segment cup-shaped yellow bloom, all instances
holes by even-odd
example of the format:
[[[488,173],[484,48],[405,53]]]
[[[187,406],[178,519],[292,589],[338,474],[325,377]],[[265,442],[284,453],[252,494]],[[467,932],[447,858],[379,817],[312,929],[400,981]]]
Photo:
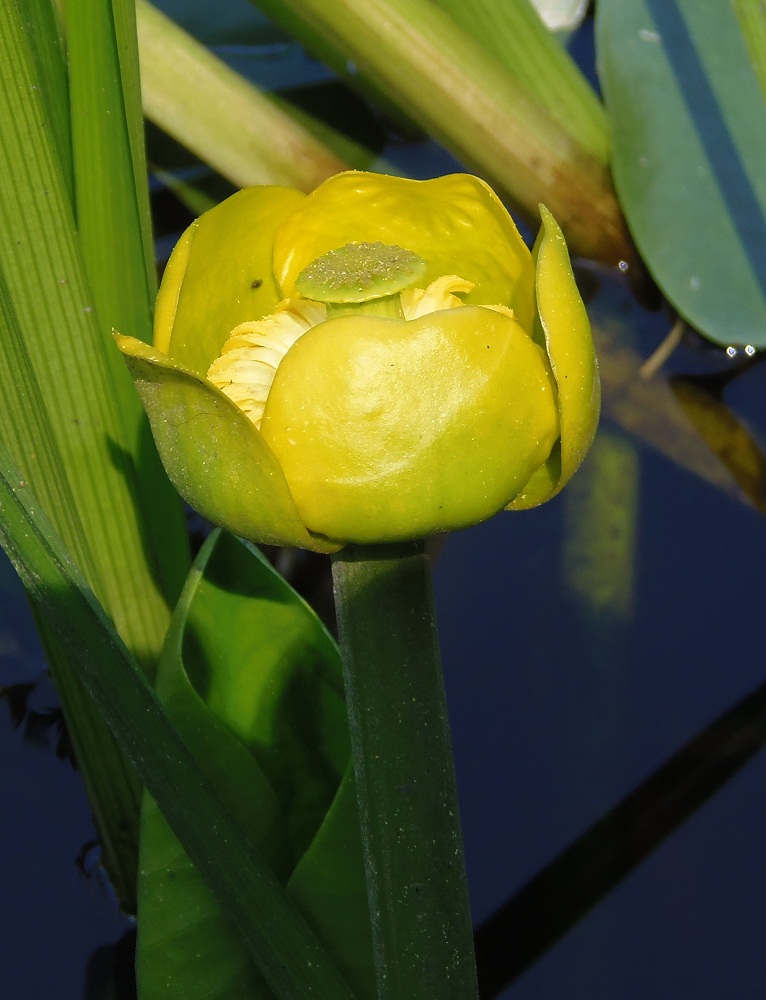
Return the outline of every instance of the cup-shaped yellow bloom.
[[[332,551],[345,544],[399,541],[475,524],[500,510],[532,507],[554,496],[573,474],[592,441],[599,413],[599,385],[589,323],[573,278],[564,238],[549,212],[541,206],[542,226],[533,254],[526,248],[505,208],[484,182],[464,174],[423,182],[350,171],[333,177],[308,196],[286,188],[262,187],[242,191],[198,219],[181,238],[170,259],[156,305],[154,348],[127,336],[117,338],[144,403],[166,470],[186,501],[213,521],[252,541]]]

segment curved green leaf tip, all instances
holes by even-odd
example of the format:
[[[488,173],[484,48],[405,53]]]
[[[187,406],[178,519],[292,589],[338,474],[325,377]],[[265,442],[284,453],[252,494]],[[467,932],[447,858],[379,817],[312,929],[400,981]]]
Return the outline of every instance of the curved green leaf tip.
[[[209,781],[214,784],[233,819],[258,847],[359,997],[374,996],[374,979],[359,822],[350,775],[347,726],[338,649],[314,614],[255,548],[217,531],[200,551],[174,615],[158,673],[157,693]],[[254,1000],[272,996],[153,801],[145,798],[142,816],[137,972],[142,997],[161,995],[167,1000]],[[226,843],[213,843],[210,851],[226,852]]]

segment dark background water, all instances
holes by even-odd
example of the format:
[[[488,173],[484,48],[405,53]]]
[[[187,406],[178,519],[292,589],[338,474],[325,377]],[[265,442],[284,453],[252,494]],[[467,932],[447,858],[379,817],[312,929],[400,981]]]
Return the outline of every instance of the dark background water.
[[[563,555],[574,502],[563,495],[537,511],[505,515],[449,538],[436,559],[435,584],[461,799],[471,898],[476,921],[480,923],[573,840],[689,739],[764,680],[763,624],[766,524],[762,516],[627,437],[635,451],[638,491],[635,560],[628,564],[633,612],[623,620],[588,617],[572,590]],[[669,1000],[759,996],[766,978],[766,873],[764,869],[766,759],[760,754],[505,993],[516,1000]],[[57,729],[41,727],[37,743],[12,726],[9,704],[0,705],[0,886],[0,996],[5,1000],[110,998],[108,948],[129,931],[98,875],[97,852],[84,850],[95,834],[81,784],[70,764],[55,755]],[[5,562],[0,565],[0,686],[36,680],[45,668],[22,592]],[[732,384],[726,399],[758,435],[766,425],[766,369],[761,364]],[[430,142],[388,146],[386,155],[416,177],[451,171],[455,162]],[[655,347],[669,322],[663,314],[643,312],[632,303],[624,333],[644,355]],[[271,72],[297,83],[326,74],[290,47],[270,53]],[[689,341],[670,360],[675,372],[726,368],[726,358]],[[32,709],[44,715],[56,706],[54,691],[44,682],[30,695]],[[586,60],[590,44],[587,32],[577,42]],[[609,499],[604,496],[601,522],[610,521]],[[252,51],[237,57],[262,68]],[[619,433],[604,422],[601,434]]]

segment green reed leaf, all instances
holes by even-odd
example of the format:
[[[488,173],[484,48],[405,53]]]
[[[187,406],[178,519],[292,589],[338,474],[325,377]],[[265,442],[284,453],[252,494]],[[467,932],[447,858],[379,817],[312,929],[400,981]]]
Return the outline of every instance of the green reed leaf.
[[[73,216],[70,149],[60,123],[51,125],[52,109],[66,107],[69,100],[61,67],[60,41],[52,26],[52,10],[42,17],[41,0],[28,0],[0,7],[0,143],[0,294],[3,304],[0,343],[0,437],[45,504],[49,515],[133,652],[150,671],[159,652],[188,559],[181,507],[158,462],[142,411],[120,359],[97,316]],[[136,838],[139,789],[108,735],[71,681],[75,666],[46,629],[47,653],[105,845],[105,859],[125,908],[134,907]],[[105,115],[111,110],[94,105],[90,113]],[[123,192],[114,188],[107,196],[119,199]]]

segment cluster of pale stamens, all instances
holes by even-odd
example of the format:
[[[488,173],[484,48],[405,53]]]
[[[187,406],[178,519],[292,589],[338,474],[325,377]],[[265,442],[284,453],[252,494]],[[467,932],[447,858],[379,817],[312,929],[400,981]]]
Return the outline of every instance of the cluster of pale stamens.
[[[266,401],[279,365],[287,352],[304,333],[327,320],[328,311],[325,303],[298,296],[280,301],[272,314],[261,319],[242,323],[233,329],[223,346],[221,355],[209,366],[208,379],[223,392],[260,428]],[[474,288],[474,284],[455,275],[446,275],[435,280],[424,289],[410,288],[399,293],[404,320],[414,320],[435,311],[463,306],[464,302],[454,293],[467,294]],[[513,311],[505,306],[497,305],[486,307],[513,317]]]

